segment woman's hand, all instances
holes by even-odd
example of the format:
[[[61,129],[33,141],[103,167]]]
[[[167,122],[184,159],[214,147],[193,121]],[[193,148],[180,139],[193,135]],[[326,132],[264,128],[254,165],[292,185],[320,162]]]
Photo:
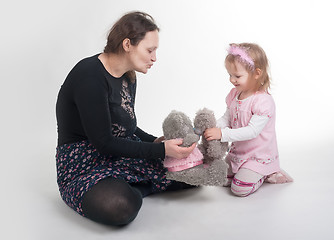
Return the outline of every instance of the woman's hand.
[[[165,137],[163,136],[160,137],[155,139],[154,142],[155,143],[160,143],[164,141],[165,139]]]
[[[193,151],[196,146],[196,143],[195,143],[189,147],[180,147],[179,144],[180,146],[183,142],[183,140],[181,139],[170,139],[172,140],[167,140],[163,143],[165,143],[165,152],[166,156],[172,157],[174,158],[181,159],[189,156],[189,154]]]
[[[205,139],[209,141],[214,140],[220,140],[222,136],[221,129],[219,128],[208,128],[210,129],[206,129],[203,135],[204,135]]]

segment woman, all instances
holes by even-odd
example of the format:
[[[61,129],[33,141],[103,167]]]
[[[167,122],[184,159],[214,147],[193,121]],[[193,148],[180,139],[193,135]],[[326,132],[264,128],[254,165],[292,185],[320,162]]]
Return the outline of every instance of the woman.
[[[163,142],[163,137],[157,138],[145,132],[137,127],[134,107],[136,88],[136,80],[135,71],[146,73],[156,60],[156,51],[159,43],[158,28],[150,15],[140,12],[133,12],[125,15],[115,23],[109,34],[104,52],[82,60],[71,70],[60,90],[57,101],[56,110],[58,129],[58,142],[56,158],[57,162],[57,181],[62,198],[69,206],[80,214],[95,221],[110,225],[125,225],[135,219],[142,204],[142,198],[152,193],[189,187],[166,179],[162,161],[167,156],[182,158],[188,156],[196,144],[188,148],[179,147],[183,140],[168,140]]]

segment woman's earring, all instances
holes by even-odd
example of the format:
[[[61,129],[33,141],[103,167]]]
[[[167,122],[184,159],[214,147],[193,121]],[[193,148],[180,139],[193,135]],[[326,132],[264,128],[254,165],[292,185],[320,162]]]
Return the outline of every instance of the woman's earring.
[[[264,84],[264,82],[261,82],[262,87]]]

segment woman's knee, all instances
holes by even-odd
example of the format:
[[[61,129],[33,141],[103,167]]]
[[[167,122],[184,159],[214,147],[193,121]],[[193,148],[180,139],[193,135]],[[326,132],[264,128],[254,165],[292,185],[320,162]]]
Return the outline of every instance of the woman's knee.
[[[126,225],[132,222],[137,216],[142,205],[142,199],[140,195],[128,196],[121,195],[117,197],[116,197],[118,202],[117,202],[116,206],[117,210],[115,210],[113,205],[110,209],[106,207],[106,212],[108,216],[106,216],[105,223],[109,225],[114,225],[119,226]],[[113,215],[112,217],[110,216]]]
[[[118,180],[113,179],[113,180],[102,181],[96,185],[89,191],[85,194],[82,203],[82,207],[84,215],[88,218],[94,221],[102,223],[108,225],[119,226],[128,224],[133,221],[136,217],[141,207],[142,203],[142,198],[140,193],[124,181],[123,182]]]

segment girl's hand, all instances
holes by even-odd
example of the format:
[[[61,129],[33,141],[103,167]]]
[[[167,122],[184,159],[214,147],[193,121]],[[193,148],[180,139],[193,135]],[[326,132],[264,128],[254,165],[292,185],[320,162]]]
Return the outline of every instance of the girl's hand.
[[[179,144],[180,146],[183,142],[183,140],[181,139],[173,139],[169,140],[166,140],[165,143],[165,155],[171,157],[179,159],[181,159],[189,156],[189,154],[193,151],[196,146],[196,143],[195,143],[189,147],[180,147]]]
[[[154,142],[155,143],[160,143],[164,141],[165,139],[165,137],[163,136],[160,137],[155,139]]]
[[[204,135],[204,136],[207,141],[216,140],[220,140],[222,136],[221,129],[219,128],[208,128],[210,129],[206,129],[203,135]]]

